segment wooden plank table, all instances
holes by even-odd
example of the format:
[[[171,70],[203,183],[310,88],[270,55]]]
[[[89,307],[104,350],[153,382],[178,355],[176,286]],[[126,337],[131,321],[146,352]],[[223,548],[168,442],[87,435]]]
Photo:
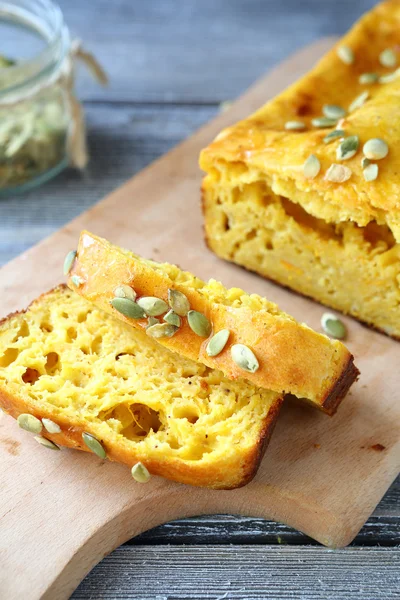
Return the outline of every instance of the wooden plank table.
[[[97,1],[62,0],[61,5],[72,31],[81,37],[109,71],[112,85],[106,90],[97,89],[85,75],[79,84],[80,94],[85,101],[92,161],[84,176],[68,171],[42,188],[25,195],[0,200],[0,264],[4,263],[41,239],[87,208],[188,135],[217,113],[221,101],[235,97],[259,76],[299,47],[324,35],[341,34],[354,19],[374,4],[373,0],[347,1],[282,0],[278,3],[267,0],[155,0],[145,3],[139,0]],[[299,598],[306,599],[398,598],[400,587],[400,480],[392,486],[350,548],[332,551],[319,546],[305,536],[285,526],[262,520],[228,515],[187,519],[161,526],[134,539],[103,560],[82,583],[73,595],[73,599],[224,599]]]

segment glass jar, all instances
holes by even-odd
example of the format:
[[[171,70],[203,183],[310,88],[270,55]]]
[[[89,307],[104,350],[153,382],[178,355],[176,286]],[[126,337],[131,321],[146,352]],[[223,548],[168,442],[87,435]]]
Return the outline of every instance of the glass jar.
[[[7,36],[1,36],[1,30],[6,31],[11,42],[11,51],[20,47],[14,43],[18,36],[18,31],[35,37],[35,49],[31,56],[20,59],[14,56],[0,56],[0,195],[29,189],[55,176],[69,164],[68,151],[68,139],[72,116],[71,100],[73,83],[70,53],[71,45],[69,31],[65,25],[61,11],[51,0],[0,0],[0,38],[7,41]]]

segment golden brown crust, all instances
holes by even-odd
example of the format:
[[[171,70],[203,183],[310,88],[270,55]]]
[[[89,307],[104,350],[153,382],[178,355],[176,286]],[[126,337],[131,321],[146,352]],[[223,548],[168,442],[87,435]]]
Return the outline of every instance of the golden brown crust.
[[[233,363],[228,347],[216,357],[209,357],[205,350],[207,342],[195,335],[185,322],[173,338],[161,338],[160,343],[184,356],[220,370],[231,379],[244,378],[261,387],[279,392],[292,393],[298,397],[306,398],[323,410],[326,396],[337,388],[337,384],[352,357],[344,345],[337,341],[333,341],[287,318],[268,314],[264,311],[255,311],[246,306],[236,307],[226,306],[221,303],[211,303],[205,295],[194,290],[189,293],[186,288],[181,290],[187,294],[192,308],[205,314],[213,324],[214,333],[225,327],[231,331],[230,344],[242,343],[251,347],[259,360],[260,368],[254,373],[246,373]],[[171,281],[142,261],[120,251],[105,240],[83,231],[78,248],[78,256],[71,274],[81,276],[86,282],[76,290],[80,294],[104,310],[137,328],[143,328],[148,322],[144,319],[135,321],[127,319],[110,307],[110,301],[113,297],[113,290],[122,283],[132,285],[139,295],[156,296],[166,300]],[[179,290],[179,284],[173,286]]]
[[[57,290],[62,290],[68,287],[66,283],[61,283],[48,291],[43,293],[38,297],[33,300],[27,307],[27,308],[15,311],[0,319],[0,327],[9,320],[13,317],[27,313],[33,305],[39,302],[44,298],[50,294]]]
[[[169,457],[162,461],[151,458],[143,460],[142,456],[137,456],[133,450],[128,451],[124,448],[111,443],[100,436],[93,425],[72,422],[52,414],[51,410],[39,411],[19,397],[9,394],[6,389],[0,386],[0,407],[16,420],[20,414],[28,413],[39,419],[49,418],[61,426],[61,433],[51,434],[43,429],[41,435],[58,445],[87,452],[91,451],[83,444],[82,435],[85,432],[91,433],[100,440],[107,453],[107,458],[112,461],[123,463],[131,467],[141,459],[151,474],[160,476],[177,482],[200,487],[207,487],[213,489],[234,489],[245,485],[252,480],[256,474],[263,456],[265,452],[277,420],[283,399],[278,398],[271,408],[265,419],[257,442],[244,454],[238,454],[226,460],[215,462],[207,466]]]
[[[246,168],[246,183],[264,178],[279,195],[291,182],[292,198],[310,214],[332,223],[348,220],[363,226],[372,221],[387,225],[400,242],[400,190],[398,172],[400,156],[396,110],[400,79],[394,76],[390,82],[377,82],[366,85],[358,80],[363,73],[374,73],[386,77],[399,65],[398,50],[400,39],[400,3],[396,0],[380,3],[358,21],[353,27],[321,60],[311,71],[246,119],[224,130],[201,154],[200,163],[202,169],[211,174],[227,163]],[[379,162],[379,177],[373,182],[365,181],[361,164],[361,151],[345,162],[352,172],[351,178],[341,183],[333,183],[324,177],[332,163],[336,163],[336,143],[324,144],[323,139],[330,130],[312,126],[312,119],[321,117],[323,104],[336,105],[348,109],[356,98],[363,92],[369,93],[366,102],[357,109],[349,111],[339,125],[348,134],[357,134],[360,139],[360,149],[369,138],[383,138],[389,145],[389,155]],[[313,179],[305,179],[302,167],[309,154],[316,154],[321,164],[320,173]],[[382,66],[379,59],[381,52],[391,48],[397,56],[397,64],[392,68]],[[347,46],[354,52],[353,64],[345,64],[338,56],[339,46]],[[284,124],[291,120],[302,121],[305,125],[304,131],[287,131]],[[235,179],[230,177],[230,186]]]
[[[324,400],[323,405],[324,410],[330,415],[332,415],[336,412],[338,407],[352,385],[358,378],[360,373],[353,362],[353,356],[350,356],[346,366],[344,367],[340,377],[335,383],[327,394]]]
[[[257,472],[262,459],[266,451],[272,434],[276,424],[283,401],[283,398],[279,400],[272,406],[264,424],[263,429],[260,434],[258,444],[254,446],[253,450],[249,455],[246,466],[245,472],[247,476],[244,473],[242,483],[236,487],[242,487],[247,484],[253,479]]]

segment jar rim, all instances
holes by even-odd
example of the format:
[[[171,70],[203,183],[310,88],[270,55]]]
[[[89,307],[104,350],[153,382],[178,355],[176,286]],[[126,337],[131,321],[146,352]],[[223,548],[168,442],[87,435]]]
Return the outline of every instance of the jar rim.
[[[0,0],[0,18],[16,23],[38,34],[46,46],[29,58],[19,61],[14,65],[7,66],[2,70],[7,72],[13,77],[13,83],[0,89],[0,95],[19,92],[43,79],[50,76],[61,67],[70,49],[70,37],[68,28],[65,24],[63,14],[60,7],[51,0]]]

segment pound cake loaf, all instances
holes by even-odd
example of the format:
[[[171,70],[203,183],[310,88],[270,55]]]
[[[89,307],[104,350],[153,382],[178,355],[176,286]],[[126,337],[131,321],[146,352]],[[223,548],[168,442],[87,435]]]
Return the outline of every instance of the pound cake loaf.
[[[280,310],[276,305],[257,295],[249,295],[239,288],[227,289],[217,281],[211,280],[207,283],[173,265],[146,260],[126,250],[121,249],[88,232],[82,232],[77,252],[71,251],[67,258],[65,271],[69,274],[69,286],[100,308],[125,321],[137,330],[142,330],[162,345],[190,359],[220,370],[230,379],[244,378],[256,385],[280,393],[289,393],[305,399],[332,414],[358,374],[351,354],[342,343],[315,332]]]
[[[381,4],[364,16],[342,40],[304,77],[248,118],[220,133],[212,144],[201,153],[200,164],[206,175],[202,185],[206,239],[210,248],[220,257],[234,262],[360,320],[395,338],[400,338],[400,120],[398,106],[400,91],[400,2],[393,0]]]
[[[151,473],[183,483],[219,489],[227,489],[245,485],[255,474],[268,442],[282,402],[282,395],[258,387],[244,380],[231,381],[219,371],[177,355],[159,344],[144,333],[103,312],[64,285],[35,300],[27,311],[9,316],[0,323],[0,406],[18,421],[21,427],[35,434],[37,441],[48,447],[68,446],[80,450],[93,451],[101,457],[135,466],[139,461]]]

